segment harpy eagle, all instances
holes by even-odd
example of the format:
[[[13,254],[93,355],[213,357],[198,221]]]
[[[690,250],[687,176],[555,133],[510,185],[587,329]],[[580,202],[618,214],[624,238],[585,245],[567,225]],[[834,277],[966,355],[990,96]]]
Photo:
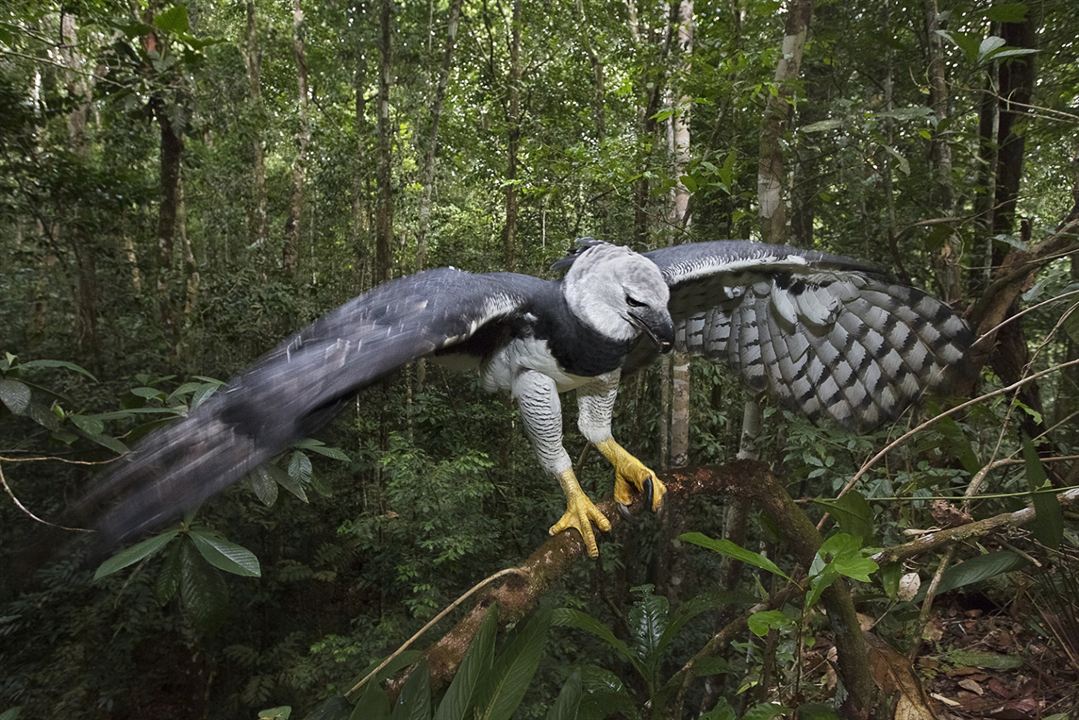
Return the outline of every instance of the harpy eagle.
[[[580,431],[614,467],[614,499],[628,505],[634,492],[644,492],[656,511],[666,491],[660,479],[612,437],[611,417],[621,377],[672,348],[728,363],[752,390],[766,392],[787,407],[855,429],[870,429],[896,416],[925,391],[943,385],[973,340],[968,325],[944,303],[916,289],[889,283],[876,268],[856,260],[816,251],[738,241],[685,244],[643,253],[586,238],[555,266],[569,269],[560,281],[510,273],[474,274],[451,268],[432,269],[385,283],[335,309],[286,340],[183,419],[149,436],[100,480],[80,505],[86,509],[110,501],[95,524],[109,541],[123,541],[162,524],[234,482],[326,423],[354,394],[415,359],[428,357],[478,369],[487,390],[509,391],[518,404],[525,429],[543,471],[557,479],[566,495],[567,510],[549,532],[578,529],[591,556],[599,555],[593,525],[606,532],[611,525],[579,486],[563,443],[560,393],[577,390]]]

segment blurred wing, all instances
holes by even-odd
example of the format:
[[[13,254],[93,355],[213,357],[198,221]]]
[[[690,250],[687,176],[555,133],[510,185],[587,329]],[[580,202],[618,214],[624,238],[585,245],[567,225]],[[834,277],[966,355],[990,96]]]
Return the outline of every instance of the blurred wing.
[[[886,282],[875,267],[853,259],[789,247],[730,241],[681,245],[646,253],[662,270],[671,288],[670,308],[676,327],[677,349],[724,362],[733,367],[752,390],[768,392],[783,404],[815,420],[828,417],[847,427],[870,429],[898,415],[924,392],[945,384],[973,341],[968,325],[944,303],[916,289]]]
[[[77,516],[96,515],[95,525],[109,543],[123,540],[164,523],[236,481],[329,420],[349,397],[412,360],[461,344],[478,331],[510,317],[528,303],[528,291],[535,278],[505,274],[475,275],[451,269],[438,269],[391,281],[338,307],[286,341],[236,377],[184,419],[150,435],[101,479],[75,509]]]

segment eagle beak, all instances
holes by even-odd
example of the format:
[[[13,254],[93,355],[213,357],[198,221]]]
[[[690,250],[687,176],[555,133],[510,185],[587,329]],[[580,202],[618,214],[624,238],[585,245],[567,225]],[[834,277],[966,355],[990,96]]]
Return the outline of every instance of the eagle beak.
[[[668,353],[673,349],[674,333],[673,322],[667,309],[658,310],[643,307],[628,313],[635,324],[643,330],[656,345],[662,354]]]

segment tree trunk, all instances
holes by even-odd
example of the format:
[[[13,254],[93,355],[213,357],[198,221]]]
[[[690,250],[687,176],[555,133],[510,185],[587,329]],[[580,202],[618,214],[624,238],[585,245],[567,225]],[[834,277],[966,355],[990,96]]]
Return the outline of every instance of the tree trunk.
[[[507,95],[507,132],[508,138],[507,165],[505,189],[505,217],[502,236],[505,264],[508,271],[516,271],[517,261],[518,197],[517,182],[521,116],[520,93],[522,71],[520,55],[521,37],[521,0],[513,0],[509,51],[510,61]]]
[[[795,83],[799,76],[800,67],[812,12],[812,0],[792,0],[789,5],[781,56],[774,75],[776,92],[768,97],[763,116],[760,134],[760,148],[758,170],[758,198],[762,241],[770,243],[784,243],[787,236],[786,189],[787,181],[781,139],[787,129]]]
[[[305,183],[307,150],[311,137],[308,104],[309,91],[304,38],[305,33],[304,14],[300,0],[293,0],[293,52],[297,70],[297,114],[296,153],[292,167],[292,185],[288,216],[282,254],[282,266],[286,274],[291,275],[296,269],[299,249],[303,231],[303,216],[305,201]]]
[[[160,145],[159,162],[160,202],[157,227],[158,251],[157,286],[159,315],[164,335],[173,348],[173,354],[179,352],[179,324],[177,320],[174,286],[175,276],[175,238],[181,167],[184,145],[182,130],[174,126],[164,98],[156,95],[151,101],[160,130]]]
[[[452,62],[461,8],[463,0],[452,0],[447,19],[446,39],[442,55],[442,59],[432,104],[427,138],[425,143],[422,186],[423,186],[419,209],[419,226],[417,236],[416,259],[417,270],[425,269],[427,262],[427,240],[429,232],[432,201],[436,170],[439,128],[442,109],[446,93]]]
[[[244,57],[249,86],[249,97],[254,117],[252,147],[252,199],[249,221],[249,243],[255,247],[260,247],[267,241],[267,198],[263,138],[261,130],[261,122],[263,114],[261,95],[261,55],[259,50],[256,8],[254,0],[248,0],[246,4],[246,25]]]
[[[682,94],[673,105],[674,110],[669,123],[669,150],[671,162],[671,172],[674,183],[671,192],[668,219],[672,244],[683,241],[690,218],[688,213],[690,193],[681,180],[687,170],[690,158],[690,113],[692,98]],[[690,416],[690,357],[683,353],[675,353],[672,362],[670,466],[680,467],[688,465]],[[677,31],[680,69],[677,75],[682,77],[689,72],[693,47],[694,13],[693,0],[679,0]]]
[[[366,94],[368,78],[367,57],[366,53],[370,44],[364,29],[368,26],[366,4],[353,3],[350,10],[350,20],[353,25],[355,53],[353,79],[354,101],[354,131],[356,138],[354,165],[352,172],[352,201],[350,231],[350,243],[355,256],[354,283],[357,291],[365,290],[370,286],[372,279],[372,267],[369,243],[372,224],[371,209],[372,194],[370,166],[370,140],[372,133],[367,121],[367,99]]]
[[[392,0],[380,0],[380,39],[379,44],[380,58],[377,106],[377,133],[378,137],[377,158],[377,173],[378,197],[376,211],[376,259],[373,279],[376,284],[388,280],[391,275],[392,259],[394,202],[392,180],[392,130],[390,120],[390,88],[393,63],[392,50]]]

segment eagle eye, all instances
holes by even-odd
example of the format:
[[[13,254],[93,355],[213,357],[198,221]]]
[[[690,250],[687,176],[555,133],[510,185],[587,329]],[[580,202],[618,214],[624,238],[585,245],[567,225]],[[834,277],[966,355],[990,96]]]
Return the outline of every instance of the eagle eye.
[[[639,308],[647,306],[647,303],[641,301],[627,294],[626,299],[627,304],[631,307]]]

